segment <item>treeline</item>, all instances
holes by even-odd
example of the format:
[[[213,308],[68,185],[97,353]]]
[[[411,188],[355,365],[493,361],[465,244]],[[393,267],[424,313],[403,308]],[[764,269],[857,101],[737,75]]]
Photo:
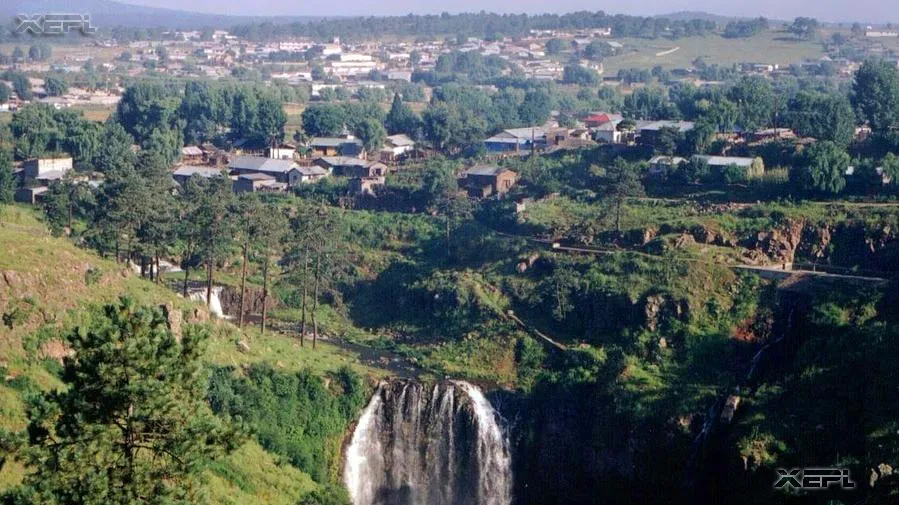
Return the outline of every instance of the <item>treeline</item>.
[[[722,36],[726,38],[748,38],[756,35],[768,29],[769,25],[768,20],[762,17],[750,20],[741,20],[729,22],[725,27]]]
[[[145,152],[159,157],[158,164],[171,166],[180,157],[182,145],[210,141],[225,143],[242,138],[262,146],[282,140],[286,118],[281,97],[269,88],[249,84],[190,81],[181,88],[177,85],[142,82],[129,86],[124,93],[111,120],[104,125],[87,120],[78,111],[58,110],[44,104],[32,104],[15,113],[10,126],[15,139],[15,157],[23,159],[61,152],[71,153],[79,168],[106,172],[113,168],[118,154],[110,161],[109,151],[137,145]]]
[[[276,24],[269,22],[239,25],[232,28],[231,33],[240,37],[256,41],[265,41],[279,38],[306,36],[323,40],[339,37],[349,40],[382,37],[386,35],[421,37],[431,37],[451,35],[461,39],[468,37],[495,39],[505,36],[516,37],[527,35],[530,30],[562,30],[611,28],[615,37],[645,37],[654,38],[662,36],[682,37],[707,35],[718,28],[714,22],[702,19],[682,20],[672,20],[660,17],[647,17],[607,14],[602,11],[593,12],[585,11],[561,15],[553,14],[528,15],[524,14],[501,14],[482,12],[478,13],[373,17],[339,18],[306,23]]]

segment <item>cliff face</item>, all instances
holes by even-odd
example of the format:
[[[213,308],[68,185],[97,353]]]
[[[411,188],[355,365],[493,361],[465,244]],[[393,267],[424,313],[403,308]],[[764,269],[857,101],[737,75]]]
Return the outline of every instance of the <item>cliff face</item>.
[[[239,287],[225,286],[220,295],[220,299],[224,313],[230,316],[236,316],[240,308],[240,291]],[[249,286],[246,289],[246,293],[244,302],[245,306],[244,310],[246,315],[257,314],[261,314],[262,310],[262,305],[263,293],[261,288]],[[267,301],[267,310],[270,311],[278,306],[277,298],[270,291]]]
[[[694,225],[690,227],[664,227],[658,231],[652,228],[630,230],[618,245],[625,247],[641,248],[648,252],[657,252],[658,244],[653,240],[662,235],[673,236],[668,245],[675,249],[693,246],[713,246],[738,250],[741,262],[755,265],[795,263],[807,268],[815,267],[832,268],[836,271],[852,270],[885,276],[896,268],[899,258],[899,244],[896,227],[888,223],[875,223],[853,220],[837,222],[815,221],[805,219],[786,219],[775,227],[745,231],[736,233],[701,225]]]

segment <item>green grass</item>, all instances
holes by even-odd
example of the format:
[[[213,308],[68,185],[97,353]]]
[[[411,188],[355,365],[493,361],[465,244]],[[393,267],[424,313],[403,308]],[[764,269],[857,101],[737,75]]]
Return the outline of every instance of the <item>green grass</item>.
[[[751,62],[786,65],[810,59],[817,59],[825,54],[821,42],[797,40],[786,33],[771,31],[750,38],[740,39],[727,39],[717,35],[685,38],[680,40],[627,38],[615,39],[625,45],[622,55],[606,58],[603,63],[605,74],[611,76],[617,74],[618,70],[624,68],[650,68],[659,65],[667,69],[692,67],[692,61],[701,56],[707,64],[717,64],[727,66],[741,62]],[[661,56],[655,55],[675,48],[680,47],[677,51]]]
[[[256,441],[250,441],[224,460],[216,462],[207,473],[208,482],[207,487],[211,503],[223,505],[295,505],[300,497],[314,490],[318,487],[308,475],[288,464],[279,462],[279,458],[268,453]]]
[[[0,327],[0,370],[3,374],[34,385],[41,390],[50,390],[62,384],[41,361],[40,344],[81,323],[88,308],[113,301],[123,293],[143,304],[156,305],[170,303],[190,314],[196,309],[206,311],[200,305],[184,300],[168,289],[143,280],[123,266],[77,247],[69,239],[50,236],[37,209],[23,206],[0,206],[0,315],[19,308],[27,315],[12,328]],[[308,370],[321,375],[347,365],[366,376],[381,377],[387,372],[361,365],[356,355],[322,341],[313,352],[310,345],[300,348],[297,339],[273,331],[264,336],[254,326],[242,331],[228,322],[216,321],[208,324],[212,334],[204,357],[213,365],[230,365],[239,369],[250,363],[267,362],[286,371]],[[295,504],[304,494],[318,487],[308,475],[263,450],[256,442],[251,441],[210,470],[207,490],[212,504]],[[22,430],[26,422],[21,391],[7,383],[0,384],[0,428],[12,431]],[[0,469],[0,492],[20,482],[27,469],[11,460]],[[97,282],[87,282],[85,274],[89,268],[99,269],[102,274]],[[247,353],[238,349],[237,341],[245,341],[251,347]]]

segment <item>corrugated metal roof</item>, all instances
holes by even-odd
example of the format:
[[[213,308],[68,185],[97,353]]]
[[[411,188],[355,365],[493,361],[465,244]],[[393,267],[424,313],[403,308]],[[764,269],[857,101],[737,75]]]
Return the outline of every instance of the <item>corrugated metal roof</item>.
[[[466,171],[466,174],[470,175],[493,176],[497,175],[506,171],[510,169],[502,167],[494,166],[474,166]]]
[[[696,155],[695,158],[704,160],[707,163],[712,166],[725,166],[734,165],[746,167],[750,167],[756,159],[754,158],[738,157],[714,156],[704,155]]]
[[[285,173],[296,167],[295,163],[290,160],[284,160],[268,158],[256,156],[240,156],[235,158],[229,163],[229,167],[233,169],[248,170],[271,173]]]
[[[173,172],[173,176],[178,176],[189,177],[195,174],[205,177],[211,177],[221,175],[221,169],[219,168],[204,166],[197,166],[185,165],[180,167]]]

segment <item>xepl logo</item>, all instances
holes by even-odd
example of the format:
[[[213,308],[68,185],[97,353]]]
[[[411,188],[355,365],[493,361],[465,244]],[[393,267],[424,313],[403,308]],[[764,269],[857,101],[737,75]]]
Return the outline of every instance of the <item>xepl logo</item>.
[[[782,469],[777,469],[778,477],[774,485],[774,489],[788,489],[812,491],[815,490],[826,490],[833,486],[837,486],[844,490],[850,490],[855,488],[856,484],[850,479],[849,469],[831,468],[795,468],[790,470]]]
[[[91,19],[89,14],[64,14],[55,13],[51,14],[38,14],[34,15],[20,14],[15,17],[16,25],[13,32],[16,34],[24,34],[29,33],[35,35],[61,35],[75,31],[79,31],[84,35],[89,35],[96,32],[96,28],[91,25]]]

